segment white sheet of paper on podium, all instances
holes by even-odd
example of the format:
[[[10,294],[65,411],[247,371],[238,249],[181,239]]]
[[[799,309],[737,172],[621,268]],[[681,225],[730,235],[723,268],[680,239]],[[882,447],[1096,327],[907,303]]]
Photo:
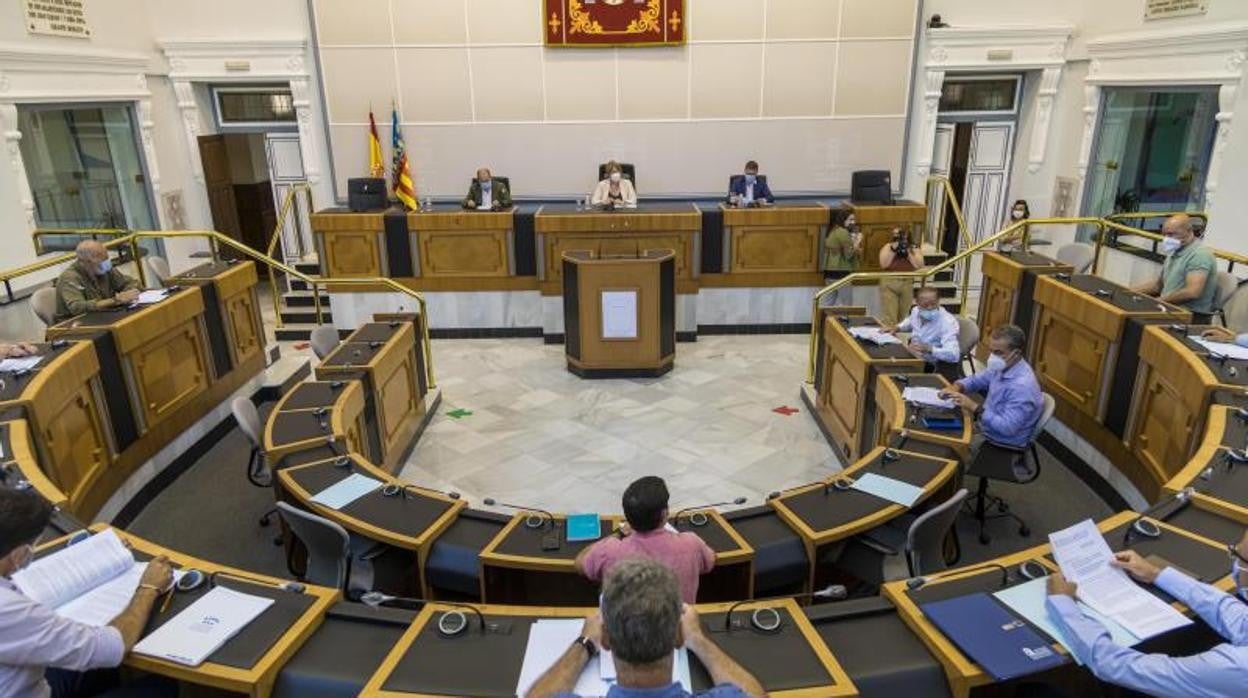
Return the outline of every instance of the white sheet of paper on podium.
[[[638,339],[638,325],[637,290],[619,290],[609,291],[603,290],[601,296],[602,337],[605,340],[616,339]]]

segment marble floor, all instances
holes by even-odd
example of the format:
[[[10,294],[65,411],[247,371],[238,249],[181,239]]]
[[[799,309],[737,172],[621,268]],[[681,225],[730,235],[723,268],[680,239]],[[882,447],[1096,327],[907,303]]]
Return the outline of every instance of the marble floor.
[[[800,407],[798,389],[804,373],[808,339],[805,335],[702,336],[696,343],[679,343],[674,371],[657,379],[584,380],[565,371],[562,345],[547,345],[536,339],[442,340],[433,341],[438,384],[443,392],[443,403],[401,472],[404,478],[423,485],[459,491],[477,507],[484,497],[557,511],[621,512],[620,495],[630,481],[647,474],[659,475],[668,482],[673,508],[748,496],[748,505],[761,503],[769,491],[808,483],[842,468],[804,408],[788,416],[772,411],[779,406]],[[455,418],[458,410],[472,412]]]

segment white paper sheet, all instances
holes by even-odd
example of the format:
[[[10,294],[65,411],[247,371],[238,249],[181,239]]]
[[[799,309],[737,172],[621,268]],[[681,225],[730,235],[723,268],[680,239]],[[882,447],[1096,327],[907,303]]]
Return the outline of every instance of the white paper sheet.
[[[354,473],[312,497],[310,501],[335,510],[340,509],[361,497],[383,486],[381,481],[358,473]]]
[[[9,372],[14,372],[32,369],[39,364],[43,357],[38,355],[30,356],[14,358],[9,358],[0,360],[0,371]]]
[[[51,608],[56,609],[123,574],[130,572],[135,565],[132,553],[124,546],[114,530],[107,529],[82,541],[37,560],[28,567],[13,574],[12,581],[28,598]]]
[[[168,289],[152,289],[141,291],[138,297],[132,304],[138,306],[151,305],[165,299],[168,295]]]
[[[1081,663],[1071,650],[1068,640],[1049,615],[1045,604],[1047,596],[1047,576],[1020,584],[994,593],[996,598],[1038,628],[1053,638],[1068,651],[1077,663]],[[1086,615],[1104,625],[1109,632],[1114,643],[1128,648],[1138,643],[1139,639],[1113,620],[1093,610],[1085,604],[1076,602],[1081,611]]]
[[[1203,347],[1212,354],[1223,356],[1233,359],[1242,360],[1248,359],[1248,347],[1243,347],[1233,343],[1217,342],[1206,339],[1199,336],[1188,336],[1189,339]]]
[[[1089,518],[1079,523],[1049,535],[1054,557],[1066,578],[1078,585],[1077,597],[1094,610],[1116,621],[1133,635],[1141,639],[1146,639],[1192,622],[1163,601],[1139,586],[1123,571],[1110,565],[1113,555],[1103,536]]]
[[[901,340],[893,335],[884,332],[878,327],[851,327],[849,330],[850,334],[857,339],[869,341],[881,346],[891,344],[901,344]]]
[[[905,387],[903,390],[903,400],[906,402],[926,406],[951,409],[956,407],[956,403],[952,400],[939,397],[940,390],[936,388],[926,387]]]
[[[135,645],[133,652],[191,666],[197,666],[273,604],[273,599],[243,593],[224,587],[215,587]]]
[[[584,621],[580,619],[540,619],[532,624],[516,692],[517,696],[523,696],[537,679],[560,657],[580,634]],[[599,657],[589,661],[579,677],[573,693],[590,698],[604,697],[617,676],[610,652],[604,650],[599,652]],[[680,681],[687,691],[692,691],[687,650],[679,647],[674,654],[673,681]]]
[[[857,478],[851,488],[906,507],[911,507],[923,494],[923,489],[906,482],[874,473],[865,473]]]
[[[634,339],[638,338],[637,301],[637,291],[601,291],[601,298],[602,338],[607,339]]]

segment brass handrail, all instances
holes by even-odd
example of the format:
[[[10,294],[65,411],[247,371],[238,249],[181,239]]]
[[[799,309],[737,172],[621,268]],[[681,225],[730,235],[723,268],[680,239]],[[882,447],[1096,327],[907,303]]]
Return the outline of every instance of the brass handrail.
[[[1155,241],[1163,240],[1165,236],[1152,231],[1148,231],[1118,223],[1110,217],[1105,218],[1096,239],[1092,270],[1094,274],[1099,268],[1099,263],[1102,248],[1106,243],[1104,234],[1106,230],[1113,230],[1130,235],[1141,237]],[[1234,264],[1248,265],[1248,256],[1233,252],[1208,247],[1215,257]]]
[[[930,200],[931,184],[938,183],[944,191],[944,205],[951,205],[957,223],[959,227],[959,244],[963,250],[972,246],[973,236],[969,230],[959,201],[948,178],[940,176],[929,176],[927,180],[927,189],[925,193],[925,203],[930,209]],[[964,308],[969,295],[970,263],[962,265],[962,275],[961,286],[959,292],[959,300]],[[943,210],[939,211],[940,230],[943,231]],[[939,249],[937,244],[933,242],[933,247]]]
[[[275,259],[274,254],[287,218],[292,210],[298,193],[305,192],[308,196],[311,205],[312,187],[306,183],[299,183],[291,186],[285,196],[265,253],[267,257]],[[276,275],[270,271],[269,278],[271,293],[275,299],[279,295]],[[275,319],[277,328],[283,328],[286,324],[279,311]],[[313,302],[319,305],[319,298],[315,298]],[[321,317],[318,312],[318,324]]]
[[[809,344],[806,383],[814,383],[819,328],[820,300],[827,295],[857,281],[878,281],[889,278],[908,278],[924,280],[946,270],[959,262],[966,261],[969,269],[969,260],[971,256],[1008,238],[1014,237],[1021,229],[1025,241],[1028,236],[1028,230],[1031,225],[1054,224],[1090,224],[1103,225],[1102,219],[1089,217],[1082,218],[1064,218],[1030,219],[1014,223],[980,242],[968,247],[956,255],[945,260],[939,264],[910,272],[854,272],[817,291],[812,300],[812,318]],[[963,314],[965,311],[965,297],[963,303]]]
[[[93,237],[98,235],[102,236],[123,237],[130,234],[130,229],[114,228],[84,229],[74,228],[37,228],[31,232],[32,241],[36,254],[40,256],[47,253],[42,244],[42,238],[59,235],[64,236],[89,236]]]
[[[1198,218],[1206,222],[1208,221],[1208,213],[1201,211],[1192,212],[1186,211],[1137,211],[1135,212],[1121,212],[1108,215],[1103,217],[1107,220],[1115,222],[1123,220],[1158,218],[1168,218],[1175,215],[1186,215],[1193,218]]]
[[[77,252],[68,252],[57,256],[28,264],[12,270],[0,270],[0,283],[7,283],[19,277],[63,264],[77,261]],[[131,255],[135,262],[139,276],[139,280],[146,286],[145,275],[137,251],[137,242],[130,231],[126,231],[126,235],[106,241],[100,243],[107,249],[128,246],[131,251]],[[62,234],[74,234],[75,231],[67,230]],[[96,234],[102,231],[89,231]]]

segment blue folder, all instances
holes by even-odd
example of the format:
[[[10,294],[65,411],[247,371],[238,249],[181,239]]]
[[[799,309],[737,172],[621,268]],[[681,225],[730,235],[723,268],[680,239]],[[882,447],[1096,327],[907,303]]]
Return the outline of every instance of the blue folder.
[[[925,416],[922,417],[922,424],[925,429],[934,430],[962,430],[963,426],[963,422],[961,418],[955,417]]]
[[[1053,648],[1049,640],[986,593],[980,592],[920,605],[925,616],[963,652],[997,681],[1004,681],[1046,670],[1066,662],[1067,658]]]
[[[594,512],[587,514],[570,514],[567,518],[567,541],[572,542],[596,540],[601,537],[600,516]]]

